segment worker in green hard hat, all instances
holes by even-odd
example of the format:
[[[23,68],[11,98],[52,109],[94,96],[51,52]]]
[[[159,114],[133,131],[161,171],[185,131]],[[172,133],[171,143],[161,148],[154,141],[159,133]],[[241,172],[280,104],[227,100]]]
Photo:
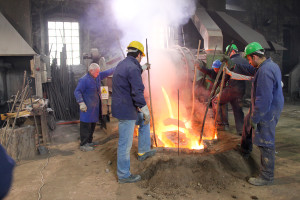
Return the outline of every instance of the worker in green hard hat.
[[[248,181],[250,184],[258,186],[272,184],[274,177],[275,153],[275,129],[283,107],[284,101],[281,84],[281,72],[279,66],[270,59],[266,57],[264,48],[257,42],[252,42],[245,47],[245,57],[252,66],[256,68],[254,74],[253,72],[251,95],[251,106],[244,120],[244,125],[241,143],[241,149],[240,149],[244,156],[248,157],[252,150],[252,145],[255,144],[260,149],[261,155],[261,163],[260,172],[258,177],[251,177]],[[225,72],[228,74],[233,78],[233,74]],[[250,67],[249,70],[253,70]]]
[[[221,95],[220,104],[222,106],[227,106],[227,103],[230,103],[233,111],[235,122],[236,131],[238,135],[242,135],[244,120],[244,113],[242,107],[242,100],[246,90],[246,84],[245,80],[236,80],[230,79],[223,90]],[[247,60],[241,57],[238,50],[237,46],[235,44],[227,45],[225,54],[230,56],[224,56],[222,60],[223,62],[227,62],[227,64],[232,66],[231,71],[239,74],[248,75],[252,75],[245,70],[244,65],[245,65],[254,69],[247,61]],[[212,99],[212,104],[215,114],[216,112],[217,104],[218,100],[218,96]],[[218,117],[222,116],[219,113],[217,120],[218,124],[222,120]]]

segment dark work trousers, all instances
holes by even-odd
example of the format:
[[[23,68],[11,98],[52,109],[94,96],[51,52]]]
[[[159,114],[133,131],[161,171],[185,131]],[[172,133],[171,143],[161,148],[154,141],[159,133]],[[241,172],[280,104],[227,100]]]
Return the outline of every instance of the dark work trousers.
[[[252,139],[252,131],[256,131],[253,129],[252,128],[250,123],[251,111],[251,106],[250,106],[248,114],[245,116],[244,121],[243,130],[241,140],[241,151],[246,154],[250,154],[252,151],[253,146]]]
[[[220,102],[221,112],[222,113],[218,115],[217,121],[219,125],[220,124],[228,125],[228,112],[224,113],[224,108],[221,108],[228,103],[230,103],[232,107],[235,121],[235,123],[237,134],[242,135],[244,120],[244,114],[242,108],[242,101],[243,93],[234,88],[228,87],[226,87],[222,92]],[[212,100],[212,104],[214,111],[215,114],[217,105],[218,95]]]
[[[259,147],[261,154],[261,161],[260,174],[259,176],[264,179],[269,181],[273,181],[274,177],[274,173],[275,157],[275,148],[270,147],[266,147],[260,146]]]
[[[260,174],[259,176],[264,179],[269,181],[274,179],[274,175],[275,155],[275,149],[274,147],[270,147],[258,146],[260,150],[261,154],[261,161]],[[249,112],[244,119],[245,123],[243,128],[243,132],[241,142],[241,149],[242,153],[247,154],[251,153],[253,148],[252,137],[252,131],[256,131],[251,127],[250,120],[251,112],[251,108],[250,106]]]
[[[87,143],[91,143],[93,139],[93,134],[95,129],[96,123],[88,123],[80,121],[80,137],[81,141],[80,146],[82,146],[86,144]]]

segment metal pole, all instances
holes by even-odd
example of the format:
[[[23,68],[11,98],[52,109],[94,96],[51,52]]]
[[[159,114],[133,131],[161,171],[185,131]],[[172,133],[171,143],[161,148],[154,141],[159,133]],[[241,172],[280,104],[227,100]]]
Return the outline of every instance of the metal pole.
[[[179,120],[180,122],[179,115],[179,88],[178,90],[178,157],[179,155],[179,144],[180,146],[179,142],[180,144],[179,133]]]
[[[192,105],[191,119],[193,118],[195,105],[195,89],[196,79],[197,69],[195,64],[194,67],[194,76],[193,83],[192,94],[193,92],[192,97],[192,102],[193,100]],[[197,61],[199,58],[199,54],[201,42],[201,40],[199,40],[197,54]]]
[[[148,69],[148,81],[149,93],[150,101],[151,113],[152,121],[153,129],[153,133],[154,141],[157,148],[157,144],[155,130],[155,122],[153,112],[152,102],[151,91],[150,76],[150,69]],[[148,48],[147,37],[146,39],[146,50],[147,64],[149,64]]]
[[[225,73],[226,75],[225,70],[225,68],[223,67],[222,71],[223,71],[221,83],[220,90],[218,97],[217,104],[216,112],[214,122],[214,128],[216,129],[217,116],[218,116],[220,101],[221,97],[224,84],[225,78]],[[215,134],[215,131],[214,132]]]

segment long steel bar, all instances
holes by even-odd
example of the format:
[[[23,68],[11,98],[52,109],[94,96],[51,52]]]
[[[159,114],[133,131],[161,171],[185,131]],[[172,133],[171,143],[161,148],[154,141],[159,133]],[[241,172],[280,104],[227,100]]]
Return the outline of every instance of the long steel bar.
[[[153,133],[154,141],[157,148],[157,144],[155,130],[155,122],[153,112],[152,100],[151,91],[150,75],[150,69],[148,69],[148,81],[149,93],[150,101],[151,113],[152,121],[153,129]],[[148,48],[148,43],[146,38],[146,50],[147,64],[149,64]]]
[[[179,116],[180,116],[179,113],[179,90],[178,88],[178,157],[179,155],[180,142],[180,138],[179,137],[180,137],[179,132],[179,125],[180,121]]]

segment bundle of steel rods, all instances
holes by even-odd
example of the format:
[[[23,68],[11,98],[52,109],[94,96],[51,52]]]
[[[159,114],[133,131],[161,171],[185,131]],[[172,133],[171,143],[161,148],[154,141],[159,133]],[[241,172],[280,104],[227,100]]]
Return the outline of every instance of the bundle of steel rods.
[[[78,118],[79,114],[79,108],[73,93],[76,87],[76,84],[74,78],[74,74],[69,66],[62,65],[58,67],[55,60],[51,66],[51,70],[52,82],[44,84],[44,91],[45,91],[51,107],[54,111],[56,119],[59,120],[69,120]]]

